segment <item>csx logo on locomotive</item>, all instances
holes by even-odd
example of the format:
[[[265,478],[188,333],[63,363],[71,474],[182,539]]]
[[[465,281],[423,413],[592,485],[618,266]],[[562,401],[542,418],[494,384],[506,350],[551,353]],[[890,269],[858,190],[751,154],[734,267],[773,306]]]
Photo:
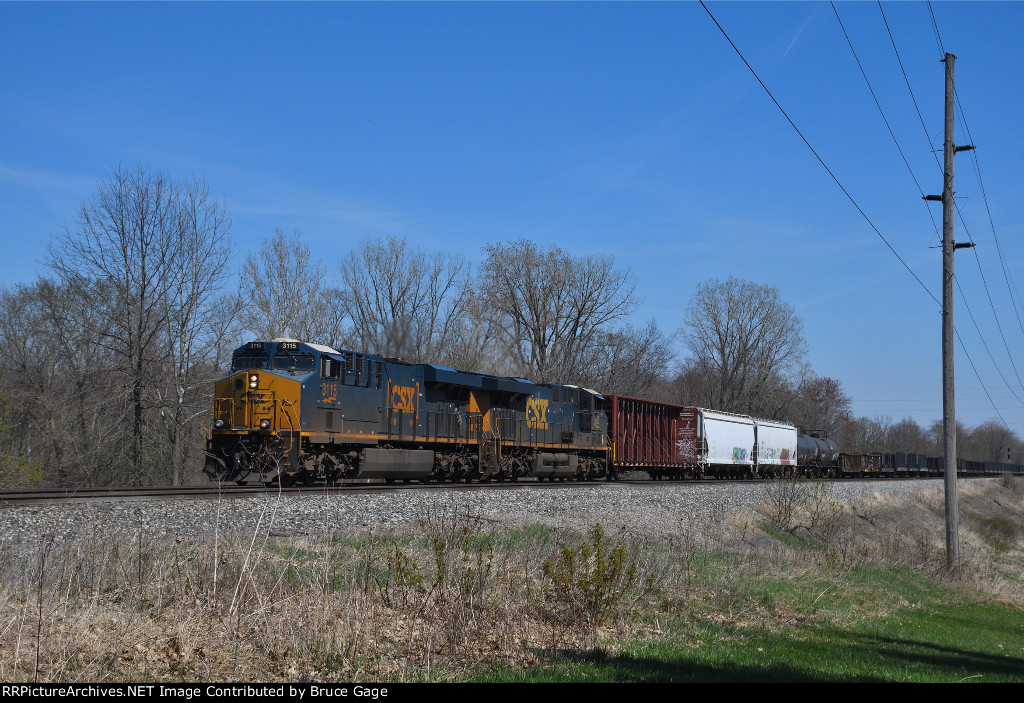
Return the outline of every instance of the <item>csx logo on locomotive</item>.
[[[550,400],[541,398],[532,397],[527,400],[526,407],[526,418],[528,427],[540,429],[547,429],[548,423],[546,416]]]
[[[392,386],[390,392],[390,404],[392,409],[409,412],[415,412],[418,393],[418,383],[417,386]]]

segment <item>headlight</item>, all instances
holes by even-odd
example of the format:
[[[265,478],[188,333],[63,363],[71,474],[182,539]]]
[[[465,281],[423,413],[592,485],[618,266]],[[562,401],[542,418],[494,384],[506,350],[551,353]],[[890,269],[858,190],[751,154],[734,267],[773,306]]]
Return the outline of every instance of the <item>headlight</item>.
[[[263,419],[261,420],[260,421],[260,429],[262,430],[266,430],[270,429],[271,425],[271,423],[269,419]]]
[[[216,429],[220,429],[224,427],[225,422],[221,419],[218,419],[214,420],[214,426]]]
[[[249,377],[249,387],[255,389],[258,385],[258,374],[251,374]]]

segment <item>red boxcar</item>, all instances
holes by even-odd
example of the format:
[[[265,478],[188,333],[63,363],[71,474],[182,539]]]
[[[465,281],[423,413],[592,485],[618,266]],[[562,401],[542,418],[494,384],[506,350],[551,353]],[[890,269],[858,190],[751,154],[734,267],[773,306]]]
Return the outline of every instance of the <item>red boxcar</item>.
[[[603,407],[608,417],[608,431],[612,449],[612,462],[618,472],[641,469],[656,478],[663,476],[679,476],[697,464],[697,435],[698,409],[617,395],[605,395]]]

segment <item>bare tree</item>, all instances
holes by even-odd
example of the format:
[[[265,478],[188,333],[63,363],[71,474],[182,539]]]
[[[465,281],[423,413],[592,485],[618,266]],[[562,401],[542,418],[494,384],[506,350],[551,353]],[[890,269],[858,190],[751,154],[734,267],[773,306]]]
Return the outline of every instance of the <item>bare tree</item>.
[[[164,318],[168,374],[164,374],[158,389],[166,389],[160,408],[168,443],[168,468],[173,485],[180,485],[186,465],[187,446],[198,448],[201,440],[195,420],[206,411],[208,403],[203,401],[207,385],[213,382],[207,362],[216,350],[217,340],[213,334],[217,323],[215,300],[223,285],[228,271],[231,253],[229,234],[230,222],[223,206],[211,198],[206,184],[194,179],[178,188],[175,200],[175,247],[167,269],[168,282],[164,289]]]
[[[28,456],[14,421],[14,402],[11,396],[9,383],[5,373],[0,368],[0,480],[6,488],[23,488],[37,485],[42,482],[42,462]]]
[[[63,285],[82,285],[87,281],[100,281],[110,293],[109,303],[98,308],[101,326],[98,330],[100,343],[118,364],[128,381],[132,409],[131,482],[141,482],[144,473],[143,456],[147,432],[145,391],[168,353],[163,338],[166,294],[177,243],[176,187],[163,173],[149,171],[140,166],[133,169],[117,169],[100,185],[98,193],[80,208],[73,228],[67,228],[50,244],[46,263]]]
[[[444,363],[448,341],[455,332],[466,305],[466,284],[469,274],[469,266],[464,257],[444,253],[427,254],[417,249],[411,249],[404,238],[365,238],[339,265],[344,297],[352,323],[351,339],[359,349],[416,362]]]
[[[690,351],[689,365],[701,383],[708,405],[716,409],[734,412],[777,415],[788,401],[780,395],[791,391],[793,378],[799,369],[806,351],[806,343],[802,336],[802,323],[791,306],[782,300],[776,287],[761,285],[731,277],[727,281],[713,280],[700,284],[686,311],[682,336]]]
[[[892,425],[892,419],[887,416],[877,416],[872,419],[861,417],[852,419],[844,425],[838,438],[835,438],[842,451],[849,453],[864,453],[885,451],[888,433]]]
[[[196,178],[179,184],[162,173],[141,167],[114,170],[100,185],[96,195],[80,207],[74,224],[55,237],[48,250],[47,263],[56,281],[40,285],[39,291],[49,315],[46,322],[48,337],[61,353],[57,358],[76,373],[64,376],[93,393],[93,380],[102,376],[105,387],[98,395],[106,399],[122,399],[127,420],[114,416],[115,408],[108,402],[101,415],[81,416],[82,421],[101,419],[109,436],[114,428],[130,428],[127,440],[114,443],[127,449],[124,462],[108,458],[107,465],[119,468],[119,476],[111,479],[123,483],[181,480],[186,445],[200,442],[194,419],[203,394],[196,372],[212,343],[209,312],[225,274],[230,253],[229,222],[223,206],[210,198],[206,184]],[[83,340],[94,347],[93,354],[83,354]],[[97,353],[101,358],[94,368],[87,364]],[[70,299],[54,298],[54,293],[76,296]]]
[[[539,382],[578,382],[586,357],[598,336],[633,312],[638,304],[634,295],[635,283],[629,270],[615,268],[613,257],[593,255],[578,257],[554,245],[544,249],[527,239],[505,244],[494,244],[483,247],[485,259],[479,271],[477,289],[499,317],[502,325],[498,331],[507,351],[522,373]]]
[[[939,457],[944,456],[944,428],[942,420],[935,420],[928,428],[927,433],[931,446],[928,454],[932,456]],[[955,425],[956,425],[956,443],[957,447],[961,447],[968,448],[971,430],[957,418]],[[959,453],[959,458],[964,459],[970,458],[964,453]]]
[[[883,444],[872,447],[869,451],[883,451],[912,453],[930,455],[933,448],[927,433],[918,423],[911,418],[907,417],[898,422],[889,424],[885,427],[886,435]]]
[[[973,428],[969,434],[964,451],[961,455],[965,458],[978,461],[1001,462],[1007,462],[1008,453],[1012,456],[1014,450],[1018,449],[1020,441],[1013,432],[997,420],[989,420]]]
[[[795,391],[795,401],[789,416],[790,421],[807,430],[822,431],[830,437],[836,437],[851,413],[851,400],[842,387],[841,382],[836,379],[817,376],[809,371],[800,381]]]
[[[475,294],[471,289],[471,281],[467,281],[460,294],[462,302],[462,314],[457,317],[442,340],[439,350],[439,363],[458,369],[474,371],[500,376],[509,376],[520,373],[501,342],[499,330],[505,329],[499,316],[483,297]]]
[[[585,368],[585,374],[578,382],[603,392],[636,397],[653,398],[652,391],[663,381],[673,357],[669,342],[652,319],[644,328],[636,329],[627,325],[615,330],[607,331],[595,337]]]
[[[243,264],[240,274],[240,295],[243,326],[258,339],[290,337],[304,341],[331,344],[341,337],[341,319],[344,309],[338,291],[330,286],[325,269],[321,262],[312,259],[309,248],[301,242],[301,236],[296,228],[290,236],[278,227],[272,238],[263,240],[258,255],[249,255]]]
[[[108,288],[97,282],[86,281],[81,285],[65,286],[43,280],[0,293],[0,360],[8,382],[14,438],[24,456],[41,465],[45,482],[65,486],[87,486],[122,481],[132,470],[128,456],[132,447],[131,398],[129,380],[101,344],[102,310],[108,306]]]

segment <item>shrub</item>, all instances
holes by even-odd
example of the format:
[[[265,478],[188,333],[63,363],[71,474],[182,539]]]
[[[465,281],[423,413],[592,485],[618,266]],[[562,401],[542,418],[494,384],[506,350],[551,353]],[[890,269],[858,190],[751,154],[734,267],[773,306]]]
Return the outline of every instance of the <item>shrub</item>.
[[[621,541],[611,546],[600,523],[591,530],[589,540],[584,540],[574,547],[563,543],[556,558],[544,560],[543,571],[547,581],[544,587],[544,596],[547,601],[559,605],[572,620],[585,621],[596,627],[619,614],[628,603],[628,594],[647,591],[651,580],[638,578],[638,565],[632,559]]]
[[[381,593],[383,601],[390,606],[396,604],[391,592],[393,588],[400,596],[401,604],[406,607],[409,603],[410,595],[422,591],[423,577],[420,573],[417,561],[402,550],[396,540],[393,544],[393,550],[388,552],[386,576],[381,585]]]
[[[792,534],[802,529],[820,541],[827,543],[833,539],[840,526],[840,519],[843,507],[841,503],[835,499],[831,484],[821,481],[809,481],[793,476],[773,480],[766,488],[763,506],[764,513],[773,527]]]

